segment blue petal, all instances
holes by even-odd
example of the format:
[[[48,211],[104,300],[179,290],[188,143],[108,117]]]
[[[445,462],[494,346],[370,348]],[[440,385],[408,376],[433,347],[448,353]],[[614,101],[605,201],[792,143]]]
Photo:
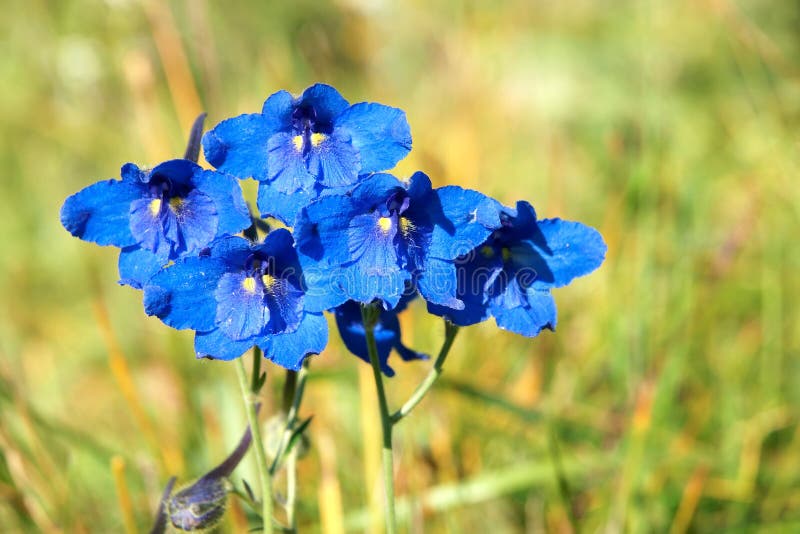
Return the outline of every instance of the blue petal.
[[[288,133],[282,132],[274,135],[270,138],[267,145],[268,149],[269,175],[264,179],[270,182],[270,186],[281,192],[290,193],[300,190],[313,190],[315,183],[315,179],[306,166],[302,146],[299,150],[295,145],[293,136]]]
[[[515,262],[529,266],[535,270],[537,275],[532,287],[541,289],[552,287],[561,287],[570,283],[574,278],[588,274],[598,268],[603,262],[607,248],[600,234],[594,229],[580,223],[558,219],[546,219],[538,221],[537,230],[530,238],[522,242],[534,248],[516,247],[511,249],[511,255]]]
[[[281,90],[271,95],[264,103],[262,109],[262,114],[267,122],[267,127],[270,131],[275,132],[287,129],[291,126],[292,113],[294,108],[294,99],[290,93],[284,90]]]
[[[317,122],[332,124],[336,118],[350,105],[335,88],[325,84],[315,84],[306,89],[296,103],[297,106],[310,106],[314,108]]]
[[[241,340],[234,340],[225,335],[221,330],[217,329],[207,332],[196,332],[194,342],[196,354],[198,358],[206,358],[224,360],[232,360],[238,358],[248,350],[255,345],[253,338]]]
[[[534,337],[543,329],[555,329],[556,323],[556,308],[554,300],[549,291],[530,288],[526,292],[526,301],[525,305],[512,308],[508,308],[502,305],[491,304],[491,310],[499,327],[529,337]]]
[[[257,343],[263,351],[265,357],[287,369],[298,370],[301,366],[304,359],[308,355],[321,353],[327,344],[328,336],[328,329],[327,322],[321,313],[305,313],[297,329],[293,332],[269,336]]]
[[[226,262],[232,270],[240,269],[244,264],[247,259],[252,253],[252,242],[245,238],[233,235],[234,236],[223,236],[214,240],[209,246],[207,253],[202,255],[218,258]]]
[[[396,163],[405,157],[411,149],[412,142],[410,130],[405,114],[402,110],[375,103],[360,103],[352,106],[343,112],[336,122],[336,126],[346,129],[352,137],[352,144],[359,151],[361,172],[365,173],[382,171],[394,167]]]
[[[130,230],[129,215],[131,204],[145,194],[144,186],[130,181],[107,180],[93,184],[66,199],[60,214],[62,224],[71,234],[84,240],[94,242],[100,245],[111,245],[119,247],[131,246],[137,242]]]
[[[349,274],[346,269],[326,266],[320,263],[311,263],[304,266],[303,272],[305,289],[304,302],[305,309],[310,312],[320,312],[333,309],[348,300],[348,293],[344,290],[351,285],[347,280]]]
[[[204,135],[202,141],[205,157],[208,162],[219,170],[229,173],[242,179],[252,177],[258,180],[265,180],[269,177],[268,158],[268,141],[277,130],[275,121],[261,114],[246,114],[225,120]]]
[[[258,190],[257,206],[262,217],[274,217],[289,226],[294,226],[296,217],[302,209],[317,197],[314,193],[300,190],[292,193],[287,193],[279,191],[271,184],[267,182],[260,182]]]
[[[350,197],[334,195],[321,198],[304,208],[296,220],[294,229],[296,244],[304,270],[315,263],[319,262],[325,265],[339,265],[349,260],[348,240],[343,236],[343,229],[347,229],[352,218],[359,212]]]
[[[310,173],[315,176],[318,182],[325,187],[336,187],[349,186],[357,182],[360,166],[359,153],[350,141],[349,136],[335,130],[332,135],[328,136],[317,146],[310,149],[308,156],[307,167]]]
[[[379,173],[370,176],[364,179],[359,184],[352,192],[353,203],[360,208],[362,213],[375,208],[386,201],[393,192],[400,191],[405,189],[403,183],[391,174]]]
[[[212,199],[216,208],[218,220],[217,236],[237,233],[249,227],[251,223],[249,212],[243,197],[241,188],[237,180],[231,176],[211,171],[205,170],[195,175],[194,180],[196,187]]]
[[[427,204],[433,227],[428,255],[444,259],[452,259],[468,253],[486,240],[492,231],[500,226],[500,210],[502,206],[496,201],[476,191],[468,190],[455,186],[447,186],[436,190]]]
[[[458,271],[456,265],[453,261],[430,258],[425,263],[424,268],[417,276],[416,283],[420,293],[428,303],[456,309],[463,309],[464,304],[459,298],[459,290]]]
[[[265,304],[263,291],[258,285],[259,279],[249,278],[245,272],[223,273],[214,293],[217,302],[215,323],[224,334],[232,339],[239,340],[247,339],[262,333],[270,318],[270,309]],[[252,281],[252,285],[248,285],[248,280]]]
[[[221,278],[229,268],[220,258],[202,257],[190,257],[181,260],[155,274],[144,287],[144,305],[146,314],[157,316],[167,325],[177,329],[190,328],[196,330],[205,331],[214,329],[217,305],[215,292]]]
[[[165,265],[166,261],[147,250],[136,245],[122,249],[119,257],[118,266],[120,278],[119,285],[128,285],[136,289],[141,289],[151,277]]]

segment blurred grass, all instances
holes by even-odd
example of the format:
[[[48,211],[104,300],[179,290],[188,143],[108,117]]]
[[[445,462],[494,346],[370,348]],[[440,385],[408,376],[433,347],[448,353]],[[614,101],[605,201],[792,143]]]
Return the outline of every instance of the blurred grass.
[[[232,369],[224,363],[193,361],[189,334],[172,332],[142,313],[139,293],[116,285],[116,252],[73,240],[60,226],[57,213],[64,197],[99,179],[116,176],[124,161],[151,164],[181,154],[190,122],[201,106],[213,124],[225,117],[258,109],[266,95],[283,87],[297,93],[316,80],[334,84],[350,101],[379,101],[407,110],[416,148],[396,172],[427,171],[437,183],[478,188],[508,204],[528,198],[542,216],[580,220],[599,228],[610,246],[601,271],[557,292],[559,329],[530,341],[482,324],[462,331],[446,368],[447,379],[397,432],[399,495],[403,497],[406,529],[433,532],[570,532],[572,516],[583,532],[796,531],[800,526],[798,311],[800,254],[792,244],[800,217],[797,132],[800,113],[800,6],[776,1],[574,2],[489,1],[449,2],[341,0],[337,2],[81,1],[8,0],[0,26],[0,303],[0,523],[4,532],[122,532],[128,507],[140,530],[146,529],[168,473],[187,481],[218,462],[236,442],[244,424]],[[358,413],[373,397],[359,398],[359,364],[335,341],[313,364],[305,405],[316,449],[300,463],[300,531],[370,523],[363,515],[376,488],[360,463],[370,455],[361,437],[375,431]],[[403,323],[408,344],[433,353],[443,332],[417,308]],[[426,372],[426,363],[402,365],[388,387],[397,406]],[[133,413],[109,351],[117,343],[143,413]],[[110,339],[98,322],[97,303],[108,312]],[[237,508],[224,528],[242,530],[242,510]],[[118,495],[112,461],[129,494]],[[236,473],[255,480],[250,460]],[[550,436],[555,439],[562,469],[558,475]],[[270,382],[277,400],[280,374],[274,371]]]

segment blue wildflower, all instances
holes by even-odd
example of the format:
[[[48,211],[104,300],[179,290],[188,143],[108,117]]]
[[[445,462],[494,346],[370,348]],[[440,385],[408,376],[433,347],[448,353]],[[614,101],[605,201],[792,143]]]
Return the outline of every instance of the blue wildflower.
[[[298,252],[303,265],[308,289],[307,297],[319,309],[331,309],[350,299],[367,304],[376,299],[383,299],[386,308],[393,308],[398,302],[408,283],[414,283],[427,301],[453,307],[462,307],[456,298],[454,284],[443,284],[437,278],[455,259],[484,241],[499,224],[499,204],[480,193],[454,186],[432,189],[430,179],[424,174],[417,171],[407,184],[388,174],[376,174],[364,180],[348,195],[333,195],[322,197],[302,210],[296,221],[295,230]]]
[[[154,275],[143,289],[146,314],[156,316],[173,328],[195,330],[195,349],[198,356],[226,360],[235,359],[255,345],[262,349],[265,357],[286,368],[298,370],[307,355],[321,352],[327,342],[327,324],[320,310],[306,306],[302,282],[303,273],[298,261],[291,234],[284,228],[269,233],[263,243],[255,244],[238,236],[228,236],[216,240],[198,256],[183,258]]]
[[[398,109],[375,103],[361,103],[350,105],[332,86],[317,84],[307,88],[299,98],[293,98],[287,91],[278,91],[266,100],[261,113],[240,115],[223,121],[203,136],[205,158],[218,169],[242,178],[252,177],[259,181],[258,206],[263,216],[273,216],[290,225],[301,208],[331,188],[338,190],[352,188],[360,175],[390,169],[411,150],[411,136],[405,113]]]
[[[121,168],[122,180],[107,180],[96,183],[67,198],[61,210],[61,222],[70,233],[84,240],[122,248],[119,262],[120,282],[138,288],[155,272],[170,261],[184,255],[194,253],[206,246],[216,237],[241,231],[250,225],[250,217],[237,180],[230,176],[204,169],[189,160],[178,159],[165,162],[148,171],[144,171],[130,162]]]
[[[501,225],[479,247],[462,257],[454,264],[457,283],[456,297],[465,304],[461,310],[429,303],[428,308],[431,313],[445,317],[455,324],[465,326],[494,317],[499,327],[530,337],[536,336],[543,328],[554,329],[556,325],[556,307],[550,289],[567,285],[575,278],[592,272],[602,264],[607,249],[602,236],[594,229],[577,222],[554,219],[537,220],[533,207],[527,202],[519,201],[516,209],[505,208],[501,214]]]
[[[374,329],[374,334],[378,352],[378,357],[382,371],[388,376],[394,376],[394,371],[388,364],[388,360],[391,350],[395,349],[404,361],[409,361],[417,359],[428,359],[427,355],[412,350],[402,343],[398,315],[417,294],[405,294],[394,310],[381,310],[380,314]],[[361,312],[361,305],[354,301],[349,301],[334,309],[336,321],[342,340],[349,351],[366,362],[370,363],[366,340],[366,335]]]

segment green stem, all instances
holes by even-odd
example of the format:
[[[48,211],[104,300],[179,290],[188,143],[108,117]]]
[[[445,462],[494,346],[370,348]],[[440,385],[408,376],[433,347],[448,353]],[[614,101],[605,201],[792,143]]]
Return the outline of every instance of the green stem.
[[[385,517],[387,534],[395,534],[396,530],[393,466],[392,433],[392,417],[389,411],[383,383],[374,331],[375,325],[378,318],[379,310],[374,306],[362,305],[362,319],[365,329],[367,346],[377,391],[381,421],[383,439],[382,448],[383,477],[385,493]]]
[[[391,424],[396,424],[406,416],[418,405],[441,375],[443,370],[444,363],[459,330],[459,327],[445,320],[445,339],[438,355],[431,369],[423,380],[405,404],[391,416]]]
[[[262,496],[262,511],[263,533],[272,534],[273,530],[272,519],[273,514],[272,507],[272,478],[268,468],[261,433],[256,414],[256,395],[248,386],[248,382],[242,358],[237,358],[235,365],[252,437],[252,444],[255,451]],[[260,354],[254,350],[253,358],[260,358]]]

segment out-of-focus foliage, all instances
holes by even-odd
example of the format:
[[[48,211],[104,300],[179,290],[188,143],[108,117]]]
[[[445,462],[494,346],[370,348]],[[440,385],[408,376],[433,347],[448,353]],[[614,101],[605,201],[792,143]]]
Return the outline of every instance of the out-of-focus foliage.
[[[265,96],[283,87],[296,93],[317,80],[331,83],[352,101],[375,100],[407,110],[415,148],[397,170],[403,176],[421,168],[438,184],[473,186],[505,202],[529,199],[543,218],[559,216],[597,226],[610,244],[607,260],[597,273],[557,292],[559,328],[532,341],[483,325],[463,330],[446,365],[445,380],[396,432],[398,492],[408,529],[430,532],[483,532],[600,531],[661,532],[800,529],[800,358],[800,277],[796,231],[799,223],[800,7],[794,2],[717,0],[660,2],[436,1],[341,0],[279,2],[8,0],[0,25],[0,523],[4,532],[110,532],[147,527],[169,474],[189,481],[220,461],[238,438],[245,421],[232,367],[224,362],[195,362],[189,334],[173,332],[142,312],[139,292],[116,286],[116,252],[72,239],[58,224],[58,209],[66,196],[99,179],[115,177],[126,160],[148,166],[181,154],[192,118],[205,109],[211,124],[238,113],[259,110]],[[379,472],[377,415],[359,407],[359,395],[374,396],[368,368],[336,343],[313,361],[303,412],[313,414],[311,454],[299,463],[301,532],[365,527]],[[440,324],[416,305],[402,324],[407,346],[434,353],[444,332]],[[429,362],[397,363],[388,388],[394,406],[403,401],[425,373]],[[234,501],[223,530],[245,531],[245,511]],[[270,367],[270,381],[274,408],[282,375]],[[255,480],[250,458],[235,474]]]

